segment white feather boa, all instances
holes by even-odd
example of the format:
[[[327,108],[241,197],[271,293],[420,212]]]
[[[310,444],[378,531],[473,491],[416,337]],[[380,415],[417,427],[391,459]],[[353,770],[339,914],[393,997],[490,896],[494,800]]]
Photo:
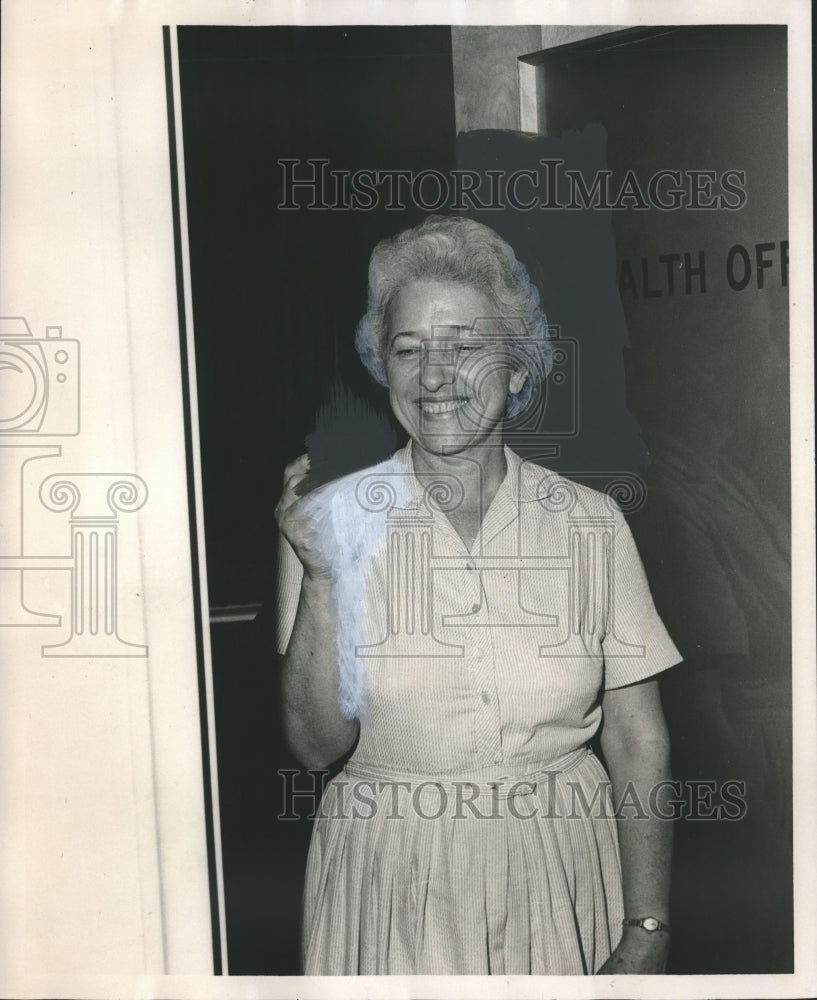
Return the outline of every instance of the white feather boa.
[[[408,471],[405,461],[396,456],[380,464],[327,485],[307,497],[305,503],[306,513],[312,523],[314,543],[331,567],[332,591],[337,617],[337,650],[339,670],[339,703],[342,714],[347,718],[365,719],[367,708],[367,683],[364,660],[356,650],[371,640],[366,634],[367,608],[367,591],[373,559],[385,551],[388,535],[387,512],[394,507],[407,508],[411,503],[407,477]],[[361,490],[364,478],[369,488]]]

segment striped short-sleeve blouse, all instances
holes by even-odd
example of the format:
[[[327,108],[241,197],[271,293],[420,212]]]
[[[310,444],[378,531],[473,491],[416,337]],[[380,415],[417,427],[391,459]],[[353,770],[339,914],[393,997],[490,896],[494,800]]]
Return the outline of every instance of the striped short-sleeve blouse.
[[[329,550],[337,561],[338,648],[341,694],[346,710],[361,719],[360,738],[343,779],[389,775],[416,782],[427,779],[490,781],[573,768],[600,725],[602,691],[644,680],[681,660],[655,609],[634,542],[620,510],[610,498],[525,461],[506,447],[507,474],[484,517],[478,537],[469,551],[443,513],[447,502],[456,503],[456,483],[421,481],[413,472],[410,444],[387,462],[354,475],[329,488],[335,503],[321,530],[334,535]],[[587,972],[615,946],[620,894],[615,826],[591,825],[597,859],[587,870],[592,891],[582,888],[573,875],[562,886],[565,844],[586,834],[570,826],[558,846],[529,843],[531,824],[505,823],[505,848],[488,847],[490,823],[456,823],[422,851],[430,881],[440,890],[418,908],[418,840],[428,836],[426,826],[412,833],[412,824],[392,824],[325,818],[316,825],[307,881],[304,948],[307,972]],[[483,861],[504,886],[501,903],[486,904],[485,892],[475,903],[450,866],[453,829],[464,841],[473,864]],[[297,608],[301,575],[299,560],[282,539],[279,597],[279,649],[286,650]],[[546,868],[525,891],[524,917],[509,917],[517,903],[507,900],[509,874],[522,856],[535,871],[541,857]],[[361,913],[372,907],[389,910],[386,928]],[[491,943],[490,911],[493,905],[505,930]],[[605,776],[595,760],[590,769],[579,775],[591,785]],[[550,918],[542,918],[541,892],[548,894]],[[522,928],[508,939],[508,920]],[[473,902],[473,924],[461,922]]]

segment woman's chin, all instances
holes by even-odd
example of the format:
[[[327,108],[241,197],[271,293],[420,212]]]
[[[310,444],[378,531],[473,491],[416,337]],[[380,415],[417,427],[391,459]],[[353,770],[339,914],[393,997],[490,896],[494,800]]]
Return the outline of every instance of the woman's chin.
[[[422,433],[412,433],[411,437],[415,445],[431,455],[450,456],[479,449],[489,449],[501,444],[501,439],[495,440],[495,435],[475,432],[470,434],[460,430],[456,433],[446,434],[442,432],[434,434]]]
[[[462,411],[439,414],[413,413],[409,416],[395,408],[395,414],[416,447],[430,454],[442,456],[453,455],[476,448],[487,449],[502,445],[502,419],[486,419],[482,422],[464,419]]]

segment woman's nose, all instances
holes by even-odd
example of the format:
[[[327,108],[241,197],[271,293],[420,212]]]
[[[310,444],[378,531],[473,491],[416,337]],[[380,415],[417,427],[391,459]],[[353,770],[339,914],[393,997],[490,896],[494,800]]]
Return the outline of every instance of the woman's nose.
[[[431,391],[436,391],[444,384],[453,382],[456,362],[456,349],[439,345],[428,345],[423,352],[420,376],[422,386]]]

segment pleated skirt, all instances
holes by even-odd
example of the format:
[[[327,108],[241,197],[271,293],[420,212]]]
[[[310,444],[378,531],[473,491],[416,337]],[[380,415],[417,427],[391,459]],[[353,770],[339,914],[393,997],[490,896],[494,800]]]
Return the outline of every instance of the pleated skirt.
[[[603,766],[586,747],[561,760],[522,776],[459,775],[446,777],[396,774],[350,762],[324,793],[310,848],[304,894],[302,938],[304,973],[313,975],[433,974],[568,975],[594,974],[619,941],[623,914],[617,830],[604,791],[610,784]]]

